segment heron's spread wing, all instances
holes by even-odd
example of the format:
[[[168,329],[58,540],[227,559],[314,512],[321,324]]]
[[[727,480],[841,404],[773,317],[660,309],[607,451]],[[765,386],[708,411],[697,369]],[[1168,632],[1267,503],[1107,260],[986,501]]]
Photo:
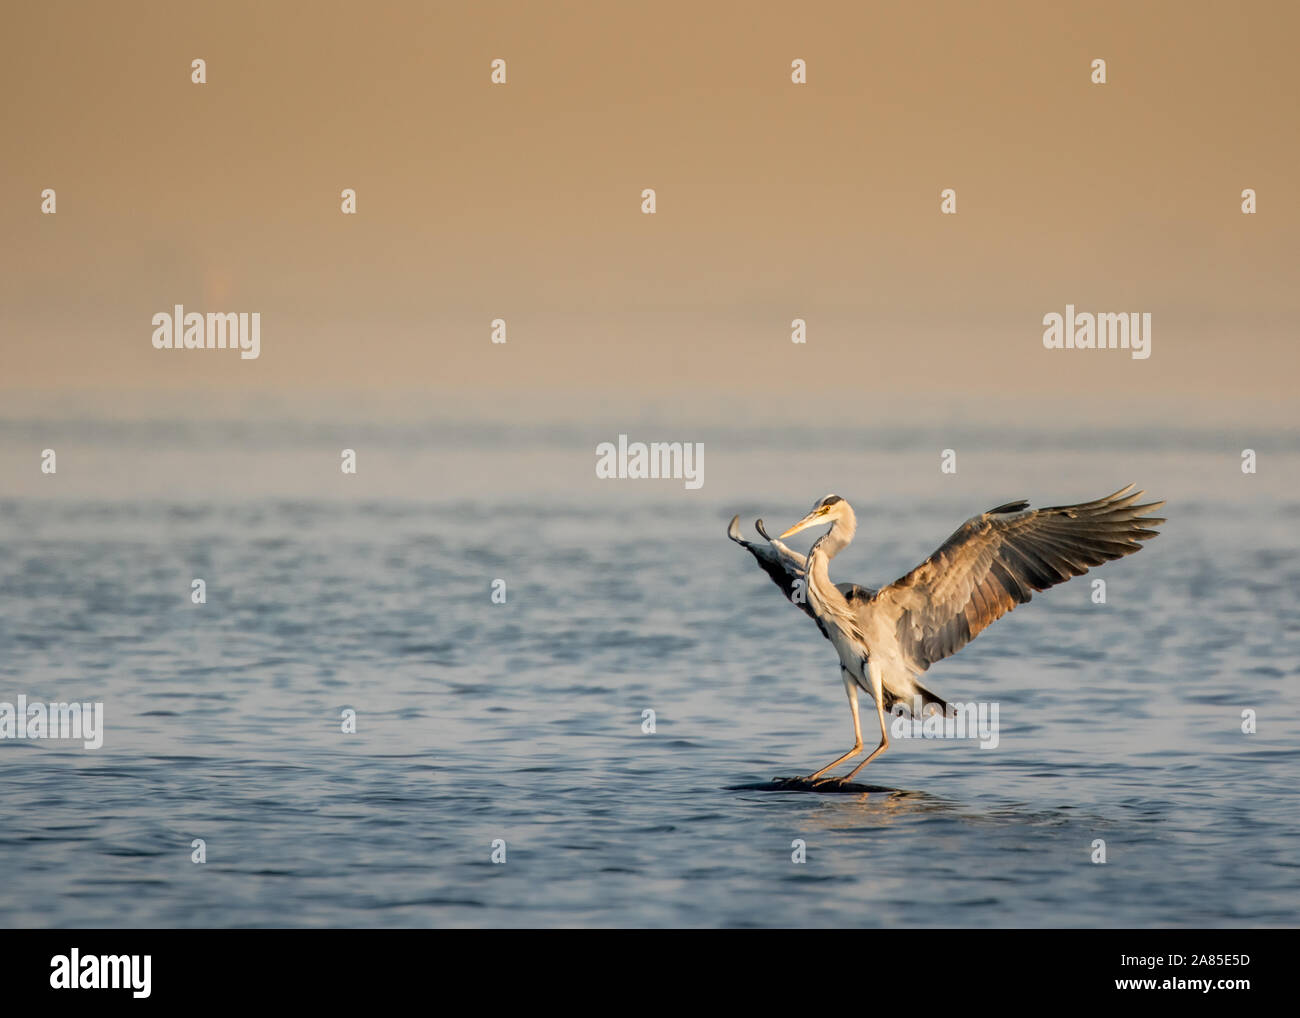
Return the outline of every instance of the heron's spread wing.
[[[786,598],[799,606],[809,617],[814,617],[805,592],[801,597],[795,599],[796,581],[800,581],[801,588],[806,574],[806,559],[781,544],[771,542],[759,520],[755,525],[765,540],[761,542],[744,541],[739,529],[738,516],[734,516],[729,525],[728,536],[751,553],[759,565],[782,591]]]
[[[1131,493],[1131,485],[1103,499],[1071,506],[1030,509],[1027,502],[1008,503],[969,520],[920,566],[877,593],[870,608],[893,626],[905,661],[918,672],[959,650],[995,620],[1031,598],[1032,594],[1087,572],[1088,568],[1139,551],[1141,542],[1157,535],[1153,528],[1166,520],[1142,515],[1163,505],[1163,501],[1134,505],[1144,492]]]
[[[784,596],[816,621],[816,617],[809,604],[806,592],[806,558],[793,551],[780,541],[775,541],[767,534],[761,519],[754,523],[764,542],[750,542],[742,538],[738,523],[739,517],[734,515],[729,525],[728,536],[751,553],[761,567],[783,592]],[[835,585],[854,608],[868,604],[878,591],[871,588],[848,582]],[[797,581],[801,587],[801,596],[795,597]],[[827,635],[819,621],[823,635]]]

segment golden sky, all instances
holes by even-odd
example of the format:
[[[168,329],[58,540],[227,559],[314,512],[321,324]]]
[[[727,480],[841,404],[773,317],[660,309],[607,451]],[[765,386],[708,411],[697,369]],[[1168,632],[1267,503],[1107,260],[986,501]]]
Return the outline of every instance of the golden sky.
[[[1300,256],[1297,5],[1290,3],[690,3],[50,3],[11,5],[1,43],[0,388],[421,389],[467,393],[571,388],[641,396],[762,390],[802,398],[809,388],[895,394],[1058,392],[1180,399],[1188,413],[1214,397],[1290,399],[1295,380]],[[150,317],[179,303],[191,310],[261,312],[261,358],[152,349]],[[1080,310],[1151,312],[1153,356],[1137,362],[1121,351],[1044,351],[1042,317],[1073,302]],[[940,215],[940,190],[957,190],[958,215]],[[358,215],[340,214],[342,188],[357,189]],[[792,318],[808,321],[807,345],[789,342]],[[507,319],[506,345],[489,343],[489,322]],[[40,192],[57,189],[57,215],[40,214]],[[507,60],[507,85],[489,82],[492,59]],[[1259,213],[1241,214],[1241,190],[1256,189]],[[640,213],[642,188],[657,190],[657,214]],[[206,59],[208,83],[191,84],[191,60]],[[807,61],[808,84],[790,83],[793,59]],[[1093,59],[1107,60],[1107,84],[1090,82]]]

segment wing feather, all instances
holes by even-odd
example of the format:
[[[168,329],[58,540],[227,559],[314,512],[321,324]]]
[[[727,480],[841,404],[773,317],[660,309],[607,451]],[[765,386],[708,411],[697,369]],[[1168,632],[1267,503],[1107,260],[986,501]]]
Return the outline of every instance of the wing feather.
[[[793,602],[812,618],[814,615],[806,596],[797,601],[793,598],[796,581],[803,580],[806,574],[806,560],[782,545],[778,546],[769,539],[762,542],[747,541],[741,535],[738,515],[732,518],[728,528],[728,536],[752,554],[758,564],[781,590],[786,599]],[[765,532],[760,525],[758,531],[766,537]]]
[[[733,516],[728,528],[728,536],[751,553],[759,565],[780,589],[786,598],[815,620],[815,616],[806,594],[797,601],[794,597],[796,581],[806,580],[806,559],[781,542],[769,537],[761,520],[756,521],[756,528],[765,541],[757,542],[746,541],[741,535],[738,516]],[[854,583],[846,582],[835,585],[854,608],[867,606],[877,594],[877,590]]]
[[[1040,591],[1087,572],[1089,568],[1139,551],[1142,542],[1156,536],[1164,518],[1145,515],[1161,507],[1164,501],[1136,504],[1144,493],[1128,486],[1104,498],[1076,505],[1031,509],[1026,501],[1008,503],[966,521],[920,566],[874,595],[870,608],[892,626],[905,662],[918,673],[960,649],[993,622]]]

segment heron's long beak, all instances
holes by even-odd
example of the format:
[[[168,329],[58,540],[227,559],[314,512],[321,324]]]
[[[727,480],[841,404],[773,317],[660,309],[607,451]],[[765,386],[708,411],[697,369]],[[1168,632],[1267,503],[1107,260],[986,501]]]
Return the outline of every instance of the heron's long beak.
[[[824,510],[815,510],[793,525],[780,535],[778,539],[784,539],[800,531],[825,522],[825,514]]]

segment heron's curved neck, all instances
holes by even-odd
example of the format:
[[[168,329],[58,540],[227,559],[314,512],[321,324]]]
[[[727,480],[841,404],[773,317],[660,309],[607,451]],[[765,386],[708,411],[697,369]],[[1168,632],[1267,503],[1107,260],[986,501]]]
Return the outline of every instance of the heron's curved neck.
[[[828,563],[831,556],[827,549],[832,543],[834,529],[816,541],[810,550],[807,559],[807,577],[810,605],[818,615],[834,614],[836,609],[847,609],[847,602],[841,592],[830,581],[828,570]],[[847,538],[834,550],[838,550],[849,543]]]
[[[821,542],[827,560],[833,558],[841,551],[849,545],[855,536],[857,524],[856,517],[851,508],[844,502],[843,512],[840,518],[835,521]]]

